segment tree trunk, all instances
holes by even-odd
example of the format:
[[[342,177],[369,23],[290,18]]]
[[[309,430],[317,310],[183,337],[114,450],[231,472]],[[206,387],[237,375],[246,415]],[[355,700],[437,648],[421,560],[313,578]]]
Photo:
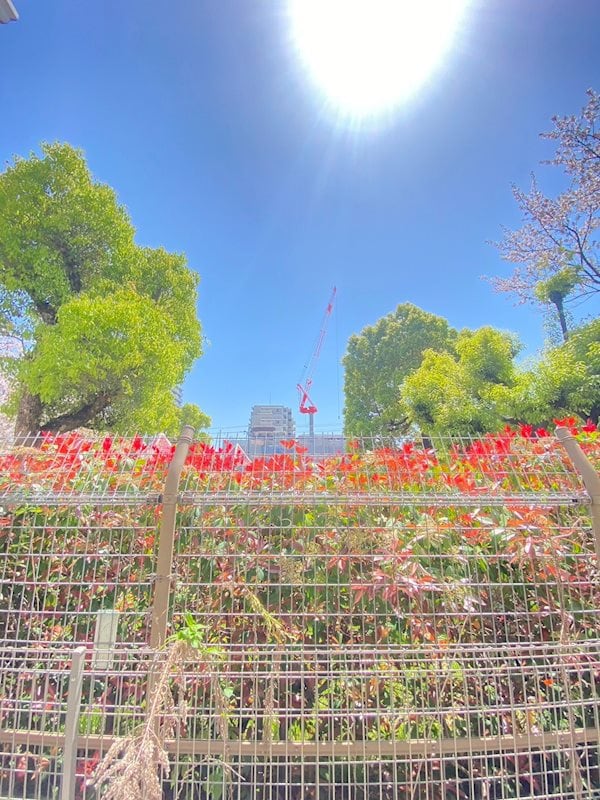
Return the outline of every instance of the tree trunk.
[[[551,295],[551,301],[555,304],[557,311],[561,330],[565,343],[569,337],[568,327],[564,310],[563,296],[553,297]]]
[[[99,395],[75,411],[63,414],[53,419],[48,420],[44,425],[44,430],[52,432],[63,432],[81,427],[85,427],[89,422],[93,422],[98,415],[109,407],[111,400],[110,395]]]
[[[33,446],[42,427],[46,431],[57,433],[84,427],[95,418],[110,405],[111,396],[103,394],[98,396],[74,411],[66,413],[42,423],[43,405],[39,397],[24,390],[15,423],[15,439],[17,444],[24,446]]]
[[[17,444],[24,445],[31,445],[35,442],[37,435],[40,431],[43,407],[41,400],[38,395],[34,395],[25,389],[22,394],[20,403],[15,422],[15,439]]]

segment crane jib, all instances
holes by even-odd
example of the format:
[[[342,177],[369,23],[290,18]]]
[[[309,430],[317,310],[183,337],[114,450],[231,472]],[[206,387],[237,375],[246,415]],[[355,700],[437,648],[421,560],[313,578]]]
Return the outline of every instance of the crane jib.
[[[313,430],[313,416],[318,410],[316,406],[309,395],[312,384],[313,374],[326,336],[329,319],[333,310],[337,288],[334,285],[330,299],[326,307],[321,326],[313,352],[306,366],[301,379],[297,385],[300,396],[299,412],[303,414],[309,414],[311,433]]]

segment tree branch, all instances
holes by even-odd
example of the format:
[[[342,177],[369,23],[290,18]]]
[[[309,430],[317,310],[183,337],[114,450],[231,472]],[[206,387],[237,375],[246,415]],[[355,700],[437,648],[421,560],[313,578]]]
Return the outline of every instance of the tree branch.
[[[111,400],[111,395],[103,394],[99,395],[76,411],[61,415],[50,420],[43,425],[43,429],[52,432],[63,432],[84,426],[109,407]]]
[[[34,300],[34,306],[41,319],[44,324],[53,325],[56,323],[56,311],[52,305],[48,301]]]

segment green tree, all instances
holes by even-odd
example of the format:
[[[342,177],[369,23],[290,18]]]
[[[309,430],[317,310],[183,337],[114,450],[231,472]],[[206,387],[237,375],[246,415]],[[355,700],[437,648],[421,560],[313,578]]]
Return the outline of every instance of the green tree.
[[[558,317],[562,339],[566,342],[569,337],[569,331],[567,321],[567,315],[565,309],[565,302],[569,295],[579,283],[578,271],[571,267],[566,267],[545,280],[540,280],[534,288],[534,294],[536,299],[546,306],[554,306]]]
[[[511,335],[487,326],[474,331],[461,330],[456,342],[456,354],[427,350],[419,367],[405,378],[399,392],[400,403],[409,422],[426,434],[452,434],[480,433],[501,428],[507,421],[505,414],[509,409],[509,395],[498,395],[498,389],[508,390],[514,386],[516,378],[514,360],[519,348],[518,342]]]
[[[399,388],[405,377],[420,366],[424,351],[428,348],[438,351],[452,351],[456,333],[443,318],[431,314],[409,303],[398,305],[396,310],[351,337],[343,361],[345,372],[345,393],[344,426],[348,435],[376,435],[400,432],[406,428],[407,423],[406,414],[400,402]]]
[[[600,318],[571,332],[568,341],[561,345],[547,350],[537,364],[519,374],[514,387],[503,399],[511,406],[515,415],[519,418],[535,424],[549,425],[554,418],[575,415],[583,419],[590,418],[597,422],[600,416]]]
[[[18,159],[0,175],[0,309],[2,313],[1,334],[18,340],[23,352],[22,358],[5,359],[4,368],[9,370],[16,388],[12,402],[19,434],[41,429],[66,430],[81,426],[120,430],[175,431],[182,417],[170,390],[181,382],[201,352],[201,329],[196,314],[198,276],[187,267],[185,256],[138,246],[134,240],[134,229],[125,209],[119,205],[113,190],[93,179],[81,152],[66,144],[42,145],[42,156]],[[207,421],[198,408],[196,418]]]
[[[516,365],[515,360],[519,347],[514,337],[490,327],[461,332],[456,343],[456,355],[429,350],[425,352],[421,366],[405,378],[400,391],[401,405],[409,422],[425,434],[477,434],[501,429],[505,424],[525,423],[551,427],[555,418],[571,415],[597,421],[600,414],[600,319],[571,332],[568,341],[557,347],[549,348],[533,366],[523,368]]]

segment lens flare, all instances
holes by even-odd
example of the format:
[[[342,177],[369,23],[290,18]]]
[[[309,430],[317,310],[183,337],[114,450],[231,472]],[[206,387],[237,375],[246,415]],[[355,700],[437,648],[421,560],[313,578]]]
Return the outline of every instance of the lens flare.
[[[351,117],[375,116],[390,111],[410,98],[441,63],[451,46],[470,0],[288,0],[293,40],[300,57],[312,79],[335,108]]]

